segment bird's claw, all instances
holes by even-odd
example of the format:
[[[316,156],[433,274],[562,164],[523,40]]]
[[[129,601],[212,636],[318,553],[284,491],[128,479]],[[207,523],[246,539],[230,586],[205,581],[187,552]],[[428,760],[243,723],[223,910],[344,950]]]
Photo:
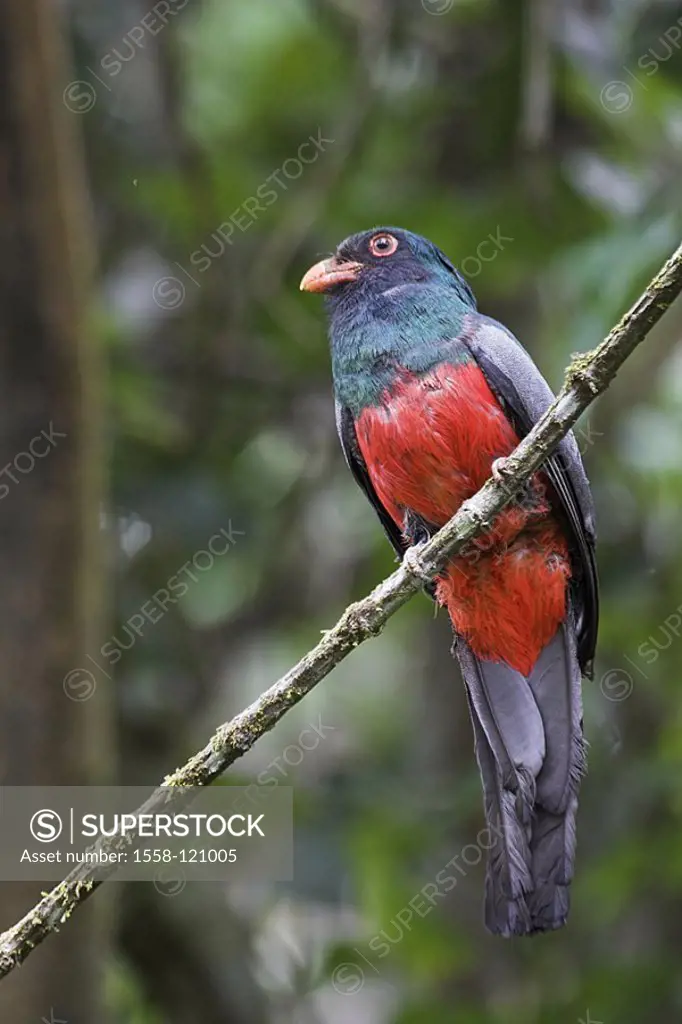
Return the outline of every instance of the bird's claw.
[[[403,563],[411,574],[422,581],[426,586],[433,582],[431,577],[424,569],[420,560],[420,552],[424,547],[426,542],[420,542],[407,548],[403,557]]]
[[[506,472],[507,458],[501,457],[494,460],[491,466],[491,474],[493,479],[499,484],[504,483]]]

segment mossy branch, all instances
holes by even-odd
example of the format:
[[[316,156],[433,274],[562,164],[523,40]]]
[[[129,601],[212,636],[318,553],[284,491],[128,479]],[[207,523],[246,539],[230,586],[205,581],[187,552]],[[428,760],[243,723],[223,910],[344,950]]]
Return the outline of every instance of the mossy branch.
[[[451,556],[484,530],[533,474],[596,397],[605,391],[620,368],[682,291],[682,249],[680,245],[633,306],[596,349],[575,358],[566,371],[565,383],[553,404],[507,460],[503,484],[490,479],[419,552],[409,565],[403,564],[365,598],[350,605],[333,628],[325,632],[319,643],[257,700],[229,722],[220,726],[203,749],[165,779],[162,785],[177,787],[209,785],[264,735],[358,645],[381,632],[388,619],[423,586],[423,577],[433,578]],[[95,866],[83,863],[40,900],[21,920],[0,936],[0,979],[10,973],[52,932],[57,930],[101,882],[94,879]],[[159,790],[145,805],[146,810],[168,798]]]

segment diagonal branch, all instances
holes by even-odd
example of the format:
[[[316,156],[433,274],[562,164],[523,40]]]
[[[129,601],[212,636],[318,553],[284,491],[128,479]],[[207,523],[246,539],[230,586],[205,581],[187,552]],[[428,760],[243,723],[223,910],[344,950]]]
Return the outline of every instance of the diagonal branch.
[[[407,567],[404,563],[365,598],[349,606],[334,627],[296,665],[233,720],[220,726],[203,749],[164,780],[163,786],[183,787],[208,785],[245,753],[359,644],[381,632],[388,619],[423,586],[422,575],[433,578],[449,558],[489,525],[598,395],[605,391],[622,365],[682,291],[682,244],[657,274],[640,298],[595,350],[575,358],[566,372],[565,382],[556,400],[506,461],[504,484],[489,480],[425,546]],[[18,922],[0,936],[0,979],[20,963],[83,902],[101,882],[93,880],[95,866],[82,863],[48,893]],[[159,791],[145,804],[146,811],[167,798]]]

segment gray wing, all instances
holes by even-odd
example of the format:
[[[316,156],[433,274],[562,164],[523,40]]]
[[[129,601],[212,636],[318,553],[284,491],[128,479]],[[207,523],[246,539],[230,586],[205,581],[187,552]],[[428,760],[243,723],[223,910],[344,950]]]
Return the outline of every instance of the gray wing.
[[[594,507],[589,484],[573,432],[564,437],[543,467],[556,493],[571,535],[579,614],[578,629],[578,652],[581,668],[590,675],[596,642],[598,623],[598,585],[594,550],[596,537]],[[515,337],[496,321],[473,312],[467,319],[459,339],[470,351],[496,395],[502,400],[519,436],[525,436],[553,401],[555,396],[531,358]]]

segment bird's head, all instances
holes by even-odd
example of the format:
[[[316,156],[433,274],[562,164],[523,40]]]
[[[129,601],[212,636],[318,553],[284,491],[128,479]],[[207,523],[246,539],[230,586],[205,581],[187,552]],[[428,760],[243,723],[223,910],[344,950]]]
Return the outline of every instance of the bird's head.
[[[405,286],[424,284],[440,286],[455,290],[462,302],[475,309],[475,299],[467,283],[440,249],[428,240],[407,230],[390,227],[378,227],[351,236],[339,245],[334,255],[315,264],[304,276],[300,285],[301,290],[326,294],[333,309],[337,304],[374,298]]]

